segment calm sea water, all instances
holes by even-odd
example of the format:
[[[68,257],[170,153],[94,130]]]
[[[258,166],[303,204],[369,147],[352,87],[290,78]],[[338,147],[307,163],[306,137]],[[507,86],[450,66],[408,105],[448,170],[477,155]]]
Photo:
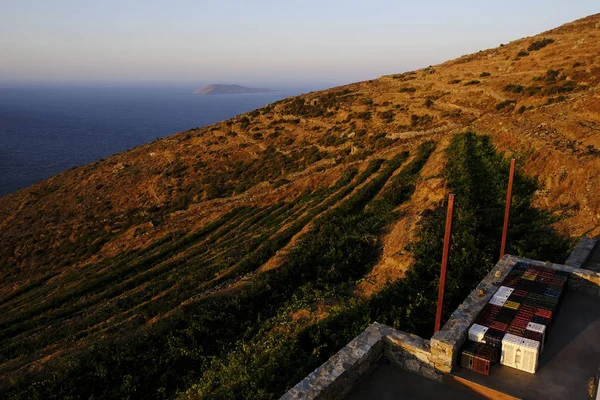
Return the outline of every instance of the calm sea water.
[[[174,133],[196,127],[207,125],[262,106],[289,96],[299,94],[302,90],[255,94],[201,96],[193,95],[190,88],[72,88],[40,88],[0,89],[0,196],[13,192],[75,166],[85,164]]]

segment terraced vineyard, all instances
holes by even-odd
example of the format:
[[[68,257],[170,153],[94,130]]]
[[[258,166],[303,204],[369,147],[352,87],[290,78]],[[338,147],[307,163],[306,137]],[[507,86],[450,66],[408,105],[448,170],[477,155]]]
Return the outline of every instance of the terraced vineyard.
[[[156,356],[173,366],[184,363],[185,369],[171,369],[168,376],[156,376],[148,371],[136,376],[138,394],[155,394],[159,384],[171,390],[181,384],[186,375],[202,367],[208,357],[219,354],[260,319],[272,316],[283,302],[287,301],[297,287],[317,278],[336,284],[356,279],[366,272],[367,265],[355,260],[354,271],[343,268],[333,273],[333,265],[324,265],[315,270],[311,265],[319,262],[309,254],[304,254],[306,265],[297,257],[274,273],[256,271],[310,224],[320,228],[333,214],[350,218],[361,211],[380,191],[409,155],[402,152],[389,160],[375,159],[359,174],[350,167],[333,186],[303,194],[294,200],[260,208],[243,207],[235,209],[199,231],[188,235],[171,235],[142,250],[129,252],[87,267],[83,273],[75,271],[4,299],[0,303],[3,366],[13,368],[57,353],[57,349],[68,348],[68,356],[80,360],[80,353],[89,353],[89,361],[106,373],[104,378],[121,380],[126,368],[121,364],[123,353],[132,351],[139,357],[148,357],[148,365],[156,364]],[[391,188],[406,174],[411,174],[413,181],[433,148],[429,143],[416,160],[391,181]],[[195,354],[172,354],[179,344],[185,350],[189,340],[201,345]],[[134,343],[149,334],[153,350],[140,352]],[[100,375],[93,386],[78,383],[79,390],[92,390],[77,395],[98,394]],[[329,240],[344,241],[344,230],[336,223],[337,232],[328,232]],[[118,347],[95,354],[90,349],[117,341]],[[390,197],[388,188],[374,204],[379,208]],[[266,290],[284,275],[286,284],[277,283],[277,290]],[[316,227],[304,236],[300,235],[300,243],[310,240]],[[180,325],[192,317],[194,323]],[[179,333],[177,326],[187,326]],[[96,357],[110,357],[100,361]],[[76,374],[81,365],[72,370]],[[175,377],[175,370],[183,375]],[[367,252],[359,257],[370,257]],[[251,279],[252,274],[261,275]]]
[[[457,205],[445,309],[452,310],[497,260],[509,157],[518,159],[508,253],[561,262],[577,235],[600,235],[599,154],[600,104],[596,95],[600,79],[598,14],[534,37],[423,69],[288,99],[208,127],[196,128],[66,172],[0,200],[0,397],[9,399],[56,398],[132,398],[275,399],[375,320],[426,337],[431,334],[442,246],[446,195],[455,192]]]

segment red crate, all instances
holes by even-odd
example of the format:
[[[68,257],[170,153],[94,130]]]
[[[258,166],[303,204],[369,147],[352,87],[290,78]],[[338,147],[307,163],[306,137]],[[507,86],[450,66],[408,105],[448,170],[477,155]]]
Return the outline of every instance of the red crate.
[[[520,319],[516,318],[510,323],[509,327],[511,326],[520,327],[524,329],[526,328],[530,321],[531,320]]]
[[[493,321],[490,325],[489,327],[500,331],[505,332],[508,326],[508,324],[498,321]]]
[[[526,304],[522,304],[519,310],[519,312],[525,312],[530,313],[534,315],[537,310],[537,308]]]
[[[541,332],[537,332],[529,330],[526,329],[522,336],[523,337],[528,339],[532,339],[537,341],[543,344],[543,335]]]
[[[507,331],[505,332],[512,334],[516,336],[523,337],[523,335],[526,330],[526,328],[524,327],[516,326],[511,324],[507,329]]]
[[[550,321],[552,318],[552,311],[543,308],[539,308],[539,306],[536,311],[536,316],[540,316],[546,318],[548,318]]]
[[[489,375],[490,372],[491,362],[490,360],[487,360],[476,355],[473,359],[473,364],[472,369],[476,372],[480,373],[484,375]]]

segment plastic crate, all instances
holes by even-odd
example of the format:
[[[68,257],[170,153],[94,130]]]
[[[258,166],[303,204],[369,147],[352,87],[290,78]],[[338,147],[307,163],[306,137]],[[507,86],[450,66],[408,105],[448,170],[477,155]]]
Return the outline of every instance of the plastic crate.
[[[536,315],[545,316],[543,317],[549,318],[551,319],[553,314],[554,308],[551,303],[550,300],[543,300],[539,302],[538,301]]]
[[[555,286],[563,288],[566,282],[559,279],[555,279],[557,278],[555,277],[554,276],[552,280],[550,280],[549,285]]]
[[[479,315],[484,315],[494,317],[501,311],[502,307],[487,303],[482,310]]]
[[[498,329],[490,328],[485,332],[484,337],[484,342],[488,345],[493,347],[500,348],[502,344],[502,340],[505,334],[506,333]]]
[[[460,365],[463,367],[485,375],[489,375],[492,363],[496,362],[499,358],[499,352],[497,348],[480,343],[476,343],[471,341],[467,341],[461,352],[460,361]]]
[[[513,310],[518,310],[520,306],[520,303],[513,301],[507,300],[502,306]]]
[[[523,274],[522,279],[533,281],[536,279],[537,275],[536,274],[529,272],[527,272]]]
[[[525,333],[526,328],[521,326],[517,326],[512,324],[508,326],[507,329],[506,333],[508,334],[512,334],[516,336],[523,337],[524,331]]]
[[[514,318],[512,322],[508,325],[511,326],[519,327],[525,329],[526,329],[530,322],[530,320],[522,319],[518,318]]]
[[[504,338],[502,343],[501,358],[500,360],[501,364],[507,366],[531,373],[535,373],[538,363],[539,356],[540,342],[531,339],[523,338],[507,333]]]
[[[496,295],[508,298],[512,293],[514,290],[515,289],[505,286],[500,286],[495,293],[495,295]]]
[[[548,333],[549,328],[550,330],[551,322],[552,322],[550,318],[543,317],[538,315],[534,315],[531,320],[532,323],[534,323],[545,326],[546,328],[546,336]]]
[[[476,318],[475,323],[485,326],[489,326],[499,312],[503,308],[489,303],[485,305],[485,306]]]
[[[540,342],[532,339],[522,338],[520,348],[523,354],[521,360],[517,359],[517,368],[523,371],[531,373],[535,373],[537,368],[538,364],[540,349]]]
[[[502,341],[500,363],[503,365],[515,368],[516,353],[520,346],[521,338],[515,335],[508,333],[506,333]]]
[[[491,299],[489,300],[489,304],[491,304],[497,306],[502,307],[503,305],[507,300],[508,299],[500,296],[494,295],[493,295]]]
[[[472,366],[473,371],[477,372],[484,375],[489,375],[490,373],[491,365],[491,361],[480,357],[479,356],[475,356],[473,360],[473,368]]]
[[[490,324],[489,328],[498,330],[504,332],[507,330],[508,324],[495,320]]]
[[[495,320],[505,323],[509,324],[516,316],[517,315],[517,311],[509,308],[503,307],[500,312],[496,315]]]
[[[515,263],[512,270],[515,271],[515,270],[526,271],[530,266],[530,264],[524,262],[518,261],[520,262]]]
[[[530,322],[527,327],[526,332],[527,335],[523,337],[532,339],[537,340],[541,343],[541,351],[543,351],[543,347],[545,343],[546,339],[546,330],[547,332],[546,326],[538,323]]]
[[[531,286],[533,282],[528,280],[521,279],[516,283],[515,288],[515,290],[522,290],[529,291],[529,289]]]
[[[476,342],[480,343],[484,342],[484,338],[485,334],[489,328],[475,323],[469,328],[468,333],[468,339],[474,342]]]

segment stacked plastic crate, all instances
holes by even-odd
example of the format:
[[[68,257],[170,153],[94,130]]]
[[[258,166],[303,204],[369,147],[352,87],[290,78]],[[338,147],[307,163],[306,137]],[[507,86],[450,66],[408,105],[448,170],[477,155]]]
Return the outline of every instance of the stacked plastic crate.
[[[563,294],[563,290],[568,278],[568,273],[519,262],[514,267],[476,319],[475,323],[469,328],[468,339],[461,356],[461,366],[488,375],[492,364],[496,362],[531,373],[535,373],[539,357],[552,325],[553,319]]]

